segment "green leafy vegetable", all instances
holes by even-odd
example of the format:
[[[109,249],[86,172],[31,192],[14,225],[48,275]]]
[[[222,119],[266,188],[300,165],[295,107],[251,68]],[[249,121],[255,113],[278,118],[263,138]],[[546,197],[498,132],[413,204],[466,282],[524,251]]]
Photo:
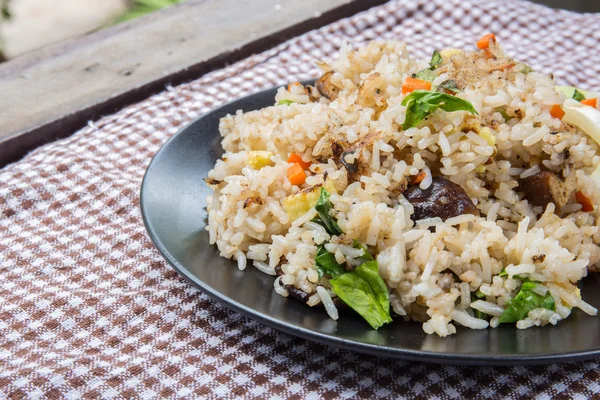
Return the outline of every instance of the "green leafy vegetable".
[[[378,273],[378,265],[376,261],[371,261],[362,264],[353,271],[342,275],[336,278],[331,279],[330,283],[334,292],[339,297],[349,306],[358,313],[370,324],[373,329],[377,329],[383,325],[392,321],[389,310],[390,306],[389,301],[389,294],[385,283]]]
[[[435,72],[428,68],[421,70],[411,76],[414,78],[419,79],[425,81],[431,82],[438,76]]]
[[[526,64],[522,63],[519,63],[520,67],[521,68],[516,70],[519,72],[525,74],[527,74],[534,71],[531,67]]]
[[[377,261],[370,261],[362,264],[352,272],[357,275],[368,283],[380,306],[389,319],[389,310],[390,306],[388,289],[386,284],[379,274]]]
[[[585,97],[579,90],[575,89],[572,98],[579,102],[586,99],[585,98]]]
[[[487,320],[490,316],[476,309],[472,308],[475,318]],[[471,302],[475,301],[479,299],[485,298],[485,295],[478,290],[476,293],[471,293]]]
[[[9,6],[8,1],[2,2],[1,0],[0,2],[1,6],[0,7],[0,11],[1,15],[3,19],[9,20],[13,17],[12,16]]]
[[[357,260],[359,265],[367,262],[374,261],[374,259],[370,253],[369,254],[368,249],[357,240],[355,238],[353,245],[354,249],[362,249],[363,253],[360,257],[355,260]]]
[[[441,55],[436,49],[432,55],[430,63],[430,67],[419,71],[411,76],[414,78],[419,79],[425,81],[432,82],[438,75],[433,71],[444,61]]]
[[[323,226],[330,235],[340,235],[343,233],[334,218],[330,216],[330,212],[332,205],[329,199],[330,195],[324,188],[321,188],[320,196],[315,206],[315,210],[319,213],[319,217],[313,220]]]
[[[465,111],[479,115],[471,103],[465,100],[443,93],[420,90],[416,90],[406,97],[404,99],[401,104],[406,106],[406,117],[402,127],[405,130],[415,126],[427,116],[439,109],[449,112],[456,111]]]
[[[445,90],[446,92],[450,92],[455,94],[461,92],[461,91],[457,86],[456,81],[452,80],[447,80],[443,82],[438,86],[438,92],[440,88]]]
[[[518,279],[522,281],[526,281],[528,278],[522,275],[518,274],[513,276],[514,279]],[[508,274],[504,267],[497,276],[503,277],[504,276],[508,276]]]
[[[431,69],[435,69],[441,65],[443,61],[443,58],[440,53],[436,50],[434,50],[433,54],[432,52],[432,57],[430,61],[430,65]]]
[[[279,105],[290,105],[296,101],[290,100],[281,100],[276,104]]]
[[[348,272],[342,267],[344,266],[337,263],[334,254],[327,251],[324,244],[323,244],[318,247],[317,254],[315,260],[316,268],[318,273],[319,279],[326,275],[332,278],[336,278]]]
[[[505,108],[500,107],[495,109],[497,110],[496,111],[500,113],[506,122],[507,121],[508,121],[513,118],[512,117],[508,115],[508,114]]]
[[[539,295],[531,290],[535,287],[536,283],[525,279],[519,292],[515,297],[508,302],[505,310],[499,319],[499,323],[513,323],[526,318],[530,311],[537,308],[544,308],[555,311],[555,303],[553,298],[549,292],[544,296]]]

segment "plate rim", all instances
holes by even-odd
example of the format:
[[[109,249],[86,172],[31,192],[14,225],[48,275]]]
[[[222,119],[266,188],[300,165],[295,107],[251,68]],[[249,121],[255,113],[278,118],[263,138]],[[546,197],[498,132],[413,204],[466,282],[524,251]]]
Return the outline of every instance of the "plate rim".
[[[154,229],[146,206],[144,193],[148,191],[148,180],[157,161],[168,146],[193,125],[207,116],[231,107],[245,99],[275,90],[284,85],[276,85],[238,98],[211,109],[195,118],[183,126],[160,146],[154,155],[145,170],[139,192],[140,196],[140,210],[144,226],[149,237],[154,245],[161,255],[176,272],[201,291],[222,305],[244,316],[264,324],[275,330],[298,337],[325,345],[329,345],[359,353],[380,357],[392,358],[409,361],[451,365],[490,366],[539,365],[558,362],[562,363],[582,361],[600,357],[600,348],[593,350],[525,355],[476,355],[438,352],[426,350],[403,349],[361,342],[322,333],[284,321],[279,320],[240,303],[214,289],[204,282],[179,262],[160,241]],[[315,81],[309,80],[302,83]]]

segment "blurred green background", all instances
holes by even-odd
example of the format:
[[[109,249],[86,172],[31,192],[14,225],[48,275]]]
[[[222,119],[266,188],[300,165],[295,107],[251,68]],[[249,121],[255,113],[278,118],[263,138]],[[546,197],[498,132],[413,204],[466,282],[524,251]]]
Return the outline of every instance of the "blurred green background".
[[[104,27],[136,18],[186,0],[0,0],[0,60],[14,57],[29,52],[38,48],[70,38],[79,36]]]

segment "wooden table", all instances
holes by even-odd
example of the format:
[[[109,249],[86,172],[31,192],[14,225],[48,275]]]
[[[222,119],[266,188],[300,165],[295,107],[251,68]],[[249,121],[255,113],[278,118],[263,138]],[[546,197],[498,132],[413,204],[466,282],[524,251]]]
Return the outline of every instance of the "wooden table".
[[[274,46],[292,37],[385,2],[384,0],[311,0],[295,1],[273,0],[190,0],[134,21],[99,31],[84,37],[51,46],[0,65],[0,166],[19,159],[27,152],[42,144],[71,134],[88,122],[163,90],[166,84],[174,85],[197,78],[208,72]],[[600,3],[580,0],[544,0],[549,4],[584,11],[600,11]]]

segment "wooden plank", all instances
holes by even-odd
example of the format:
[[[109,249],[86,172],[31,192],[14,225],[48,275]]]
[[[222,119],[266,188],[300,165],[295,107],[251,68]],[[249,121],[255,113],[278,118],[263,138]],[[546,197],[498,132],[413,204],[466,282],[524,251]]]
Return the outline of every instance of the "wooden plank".
[[[19,158],[28,151],[42,144],[71,134],[90,120],[96,119],[162,90],[167,83],[176,84],[196,78],[214,69],[264,50],[297,35],[384,2],[363,0],[309,0],[285,2],[281,0],[189,0],[178,5],[125,24],[103,30],[79,39],[70,41],[0,64],[0,166]]]

